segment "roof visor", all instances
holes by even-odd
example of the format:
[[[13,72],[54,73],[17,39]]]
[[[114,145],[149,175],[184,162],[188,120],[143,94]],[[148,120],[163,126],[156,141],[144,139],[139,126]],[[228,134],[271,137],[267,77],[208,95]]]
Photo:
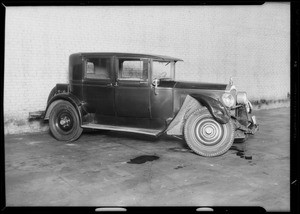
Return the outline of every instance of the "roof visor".
[[[80,52],[82,53],[78,53],[78,54],[86,56],[111,56],[122,57],[147,58],[151,58],[155,60],[168,61],[183,61],[183,60],[178,58],[167,56],[162,55],[146,54],[131,53],[127,53],[109,52]]]

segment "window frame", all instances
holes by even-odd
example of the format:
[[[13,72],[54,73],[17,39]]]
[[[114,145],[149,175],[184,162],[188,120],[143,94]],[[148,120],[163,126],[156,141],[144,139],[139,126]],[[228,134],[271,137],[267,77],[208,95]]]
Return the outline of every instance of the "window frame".
[[[153,80],[154,76],[153,78],[154,73],[153,75],[154,69],[154,65],[152,65],[156,62],[169,62],[170,64],[170,73],[171,77],[167,79],[172,79],[170,80],[175,81],[175,72],[176,74],[175,68],[175,64],[176,62],[172,60],[162,60],[152,59],[151,62],[151,79],[153,82],[154,78]]]
[[[116,82],[120,82],[124,83],[128,82],[129,83],[134,83],[145,84],[149,85],[150,79],[150,68],[151,70],[150,64],[150,60],[149,58],[135,57],[129,57],[124,56],[120,57],[116,57],[115,67],[116,75]],[[120,60],[124,60],[124,61],[128,60],[136,61],[140,61],[144,63],[145,60],[147,63],[147,79],[137,79],[139,78],[133,79],[128,78],[120,79],[119,78],[120,74],[121,76],[121,72],[119,69],[119,64]]]
[[[86,56],[84,59],[84,74],[83,78],[84,80],[100,82],[108,82],[112,83],[114,78],[113,61],[113,57],[109,56]],[[97,78],[90,78],[86,75],[88,75],[87,71],[87,67],[88,61],[91,59],[108,59],[110,63],[109,70],[108,69],[109,74],[109,78],[105,79]]]

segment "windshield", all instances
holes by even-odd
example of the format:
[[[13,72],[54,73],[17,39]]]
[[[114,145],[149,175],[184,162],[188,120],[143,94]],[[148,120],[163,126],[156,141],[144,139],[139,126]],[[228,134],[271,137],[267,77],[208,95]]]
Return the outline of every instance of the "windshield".
[[[153,70],[152,68],[153,79],[167,79],[174,80],[175,68],[175,62],[171,61],[153,61]]]

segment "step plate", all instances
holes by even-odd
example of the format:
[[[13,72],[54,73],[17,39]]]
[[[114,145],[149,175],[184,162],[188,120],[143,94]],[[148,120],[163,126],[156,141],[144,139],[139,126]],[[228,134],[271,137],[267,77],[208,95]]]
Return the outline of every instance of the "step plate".
[[[127,132],[143,134],[149,135],[157,137],[159,135],[163,132],[163,130],[153,129],[138,128],[132,127],[115,126],[107,125],[96,124],[88,123],[90,124],[85,124],[80,127],[85,128],[90,128],[94,129],[109,130],[116,131]]]

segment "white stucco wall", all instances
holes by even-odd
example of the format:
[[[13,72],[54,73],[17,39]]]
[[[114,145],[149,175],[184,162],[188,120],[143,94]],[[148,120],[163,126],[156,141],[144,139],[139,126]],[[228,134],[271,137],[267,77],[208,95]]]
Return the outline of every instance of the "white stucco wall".
[[[266,3],[260,6],[151,6],[139,7],[135,6],[127,7],[108,6],[50,7],[6,7],[4,97],[4,117],[6,124],[15,120],[27,120],[28,112],[45,109],[47,97],[50,91],[56,83],[64,83],[68,81],[68,58],[70,54],[77,52],[128,52],[166,55],[181,58],[185,61],[177,64],[176,80],[182,80],[227,83],[230,76],[234,76],[234,82],[238,90],[247,91],[250,99],[284,99],[290,91],[290,3]],[[14,127],[5,129],[7,133]]]

